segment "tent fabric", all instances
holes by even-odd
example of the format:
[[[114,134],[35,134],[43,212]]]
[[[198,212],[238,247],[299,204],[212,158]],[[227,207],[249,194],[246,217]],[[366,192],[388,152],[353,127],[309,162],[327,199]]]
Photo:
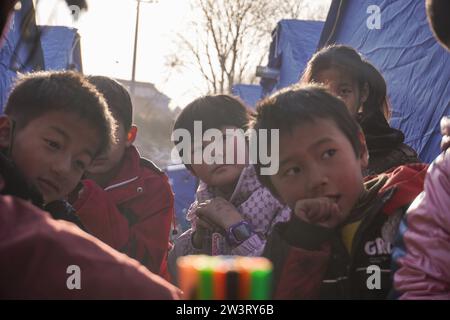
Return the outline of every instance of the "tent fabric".
[[[60,26],[41,26],[41,44],[43,52],[45,70],[74,69],[75,69],[81,72],[82,68],[80,54],[80,47],[79,43],[80,39],[76,29]]]
[[[263,98],[263,88],[259,85],[237,84],[233,86],[232,90],[232,94],[241,98],[246,104],[248,106],[254,109],[257,103],[257,102]]]
[[[270,94],[273,90],[277,90],[297,82],[306,65],[307,62],[316,50],[324,24],[324,21],[292,20],[281,20],[274,31],[272,37],[269,54],[268,67],[279,69],[280,72],[279,79],[275,80],[267,79],[261,79],[261,85],[263,86],[265,94]]]
[[[190,228],[190,223],[186,219],[187,211],[195,199],[195,194],[198,184],[197,178],[193,176],[185,166],[181,164],[182,165],[171,165],[166,168],[165,171],[169,178],[169,181],[173,189],[175,201],[175,205],[176,227],[178,231],[183,232]]]
[[[320,46],[335,43],[350,45],[359,51],[380,70],[386,80],[392,110],[391,125],[403,131],[405,135],[405,142],[415,149],[423,161],[430,162],[440,153],[439,144],[441,138],[439,128],[439,123],[442,116],[450,114],[450,54],[443,49],[436,41],[428,25],[425,9],[425,1],[409,0],[399,1],[387,0],[333,0],[321,38]],[[368,7],[374,5],[379,9],[380,29],[373,28],[377,13]]]
[[[279,77],[275,79],[261,78],[261,86],[257,85],[238,84],[233,87],[232,93],[238,96],[246,102],[248,106],[254,107],[258,101],[275,90],[277,90],[297,82],[306,65],[307,62],[315,51],[317,47],[320,36],[324,23],[323,21],[291,20],[281,20],[273,32],[269,54],[268,67],[279,70]]]
[[[35,34],[36,37],[26,38],[22,29],[22,23],[29,13],[34,14],[34,11],[31,0],[22,1],[22,6],[21,10],[14,12],[10,26],[4,42],[0,50],[0,115],[5,105],[13,83],[17,76],[18,72],[24,73],[42,69],[47,70],[74,69],[82,72],[81,53],[79,42],[79,36],[76,29],[59,26],[36,26],[35,21],[28,26],[27,33]],[[33,41],[40,36],[40,41]]]
[[[1,114],[12,84],[17,75],[18,68],[22,72],[27,72],[32,71],[35,61],[30,61],[31,56],[31,52],[37,53],[40,49],[38,46],[34,46],[34,42],[26,41],[29,40],[21,36],[23,31],[23,22],[26,18],[28,13],[33,9],[31,0],[23,2],[21,11],[15,11],[11,19],[11,22],[0,51],[0,114]],[[30,36],[37,34],[37,29],[34,23],[33,25],[28,25],[27,32]]]

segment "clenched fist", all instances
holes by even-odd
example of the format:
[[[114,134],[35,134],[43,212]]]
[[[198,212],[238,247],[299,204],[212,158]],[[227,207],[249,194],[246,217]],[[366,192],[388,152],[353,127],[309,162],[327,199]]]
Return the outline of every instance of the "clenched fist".
[[[232,204],[223,198],[217,197],[200,204],[195,212],[195,213],[200,219],[205,221],[212,225],[218,226],[224,230],[228,230],[228,228],[237,223],[243,220],[242,216]]]
[[[345,218],[342,213],[336,202],[329,198],[325,197],[320,197],[322,198],[306,199],[297,201],[295,205],[294,212],[296,216],[305,222],[312,224],[317,225],[328,228],[334,228],[343,222]]]

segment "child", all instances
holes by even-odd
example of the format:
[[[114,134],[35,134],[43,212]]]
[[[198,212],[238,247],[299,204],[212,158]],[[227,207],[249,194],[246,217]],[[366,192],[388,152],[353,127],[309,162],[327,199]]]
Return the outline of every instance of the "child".
[[[255,165],[262,183],[294,211],[290,222],[278,224],[272,233],[265,249],[265,255],[272,259],[275,269],[276,287],[275,298],[320,298],[343,299],[385,298],[391,287],[390,278],[390,257],[391,243],[400,219],[409,204],[422,189],[426,165],[417,164],[395,168],[364,183],[362,171],[368,166],[368,154],[363,133],[343,102],[316,85],[302,88],[291,87],[263,101],[258,107],[254,127],[259,133],[261,129],[280,129],[279,152],[279,172],[274,175],[261,175],[262,163]]]
[[[104,100],[91,84],[82,76],[73,72],[41,72],[25,76],[18,81],[10,95],[5,111],[6,115],[0,116],[0,278],[1,287],[0,298],[5,299],[77,299],[116,299],[120,298],[155,299],[169,299],[177,297],[177,290],[163,280],[147,271],[136,262],[119,253],[67,222],[54,220],[37,206],[63,198],[76,186],[85,170],[96,156],[106,150],[113,141],[114,133],[114,123]],[[34,202],[34,206],[24,200]]]
[[[174,248],[169,254],[169,269],[172,275],[176,275],[176,259],[181,256],[192,254],[226,255],[259,256],[263,251],[265,240],[275,223],[288,220],[290,213],[290,209],[282,205],[259,182],[253,167],[248,162],[240,164],[235,157],[235,164],[207,164],[202,157],[202,162],[198,164],[184,163],[187,167],[200,181],[195,201],[189,209],[187,216],[192,222],[192,228],[181,235],[175,242]],[[201,121],[202,136],[206,130],[213,128],[221,130],[227,140],[231,138],[226,135],[226,129],[247,129],[250,117],[249,111],[238,99],[227,95],[218,95],[199,98],[190,103],[180,114],[175,123],[173,130],[187,130],[195,140],[195,121]],[[246,145],[238,145],[233,141],[235,149],[239,147],[247,149]],[[203,145],[203,151],[210,145],[206,141]],[[222,158],[225,162],[227,152],[223,152]],[[194,153],[197,149],[188,151]]]
[[[449,215],[450,201],[450,150],[445,151],[435,159],[428,169],[423,192],[419,195],[411,205],[400,226],[399,234],[396,239],[393,254],[395,273],[394,278],[395,296],[404,299],[450,299],[450,219]]]
[[[449,212],[450,204],[450,153],[447,149],[450,145],[450,118],[444,117],[441,122],[441,131],[443,135],[442,144],[443,153],[437,157],[428,170],[424,190],[413,203],[402,221],[393,251],[394,267],[396,271],[394,277],[395,296],[404,299],[450,299],[450,216]],[[427,0],[427,14],[433,31],[436,37],[444,47],[450,50],[450,40],[449,25],[450,5],[449,1]]]
[[[81,76],[72,72],[48,73],[43,72],[32,74],[18,81],[8,100],[5,110],[6,116],[0,117],[3,133],[3,139],[0,146],[3,155],[11,159],[19,171],[26,177],[26,181],[35,187],[41,195],[43,203],[47,204],[66,197],[77,185],[85,170],[96,156],[106,150],[113,142],[115,126],[109,112],[102,110],[105,104],[103,98],[99,97],[97,91]],[[66,98],[71,95],[72,101]]]
[[[388,99],[386,93],[386,82],[378,70],[369,62],[361,57],[357,51],[350,47],[341,45],[332,45],[321,50],[314,55],[308,63],[300,82],[304,84],[313,82],[325,84],[332,94],[341,98],[345,103],[350,113],[356,117],[364,133],[369,153],[369,164],[365,171],[365,175],[381,173],[389,169],[403,164],[420,162],[415,151],[404,143],[404,136],[401,131],[390,127],[387,121],[390,113]]]
[[[139,261],[154,273],[167,277],[167,255],[169,244],[169,233],[173,215],[173,194],[166,175],[149,160],[141,158],[137,150],[133,145],[137,132],[137,127],[132,124],[132,103],[129,95],[125,88],[115,80],[101,76],[90,76],[89,80],[103,95],[117,123],[117,137],[115,145],[106,153],[99,155],[87,170],[86,179],[82,181],[82,189],[78,192],[79,198],[72,203],[84,226],[94,235],[104,242],[116,249]]]

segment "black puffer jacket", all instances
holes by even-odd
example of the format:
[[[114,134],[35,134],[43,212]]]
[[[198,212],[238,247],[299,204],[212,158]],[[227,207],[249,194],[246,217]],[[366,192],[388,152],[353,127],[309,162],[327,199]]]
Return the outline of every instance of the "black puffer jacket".
[[[421,162],[415,150],[404,143],[404,135],[400,130],[390,127],[383,114],[378,112],[366,116],[358,115],[357,119],[365,135],[367,145],[369,153],[369,163],[368,167],[364,173],[365,176],[368,176],[382,173],[394,167],[410,163],[419,163]]]

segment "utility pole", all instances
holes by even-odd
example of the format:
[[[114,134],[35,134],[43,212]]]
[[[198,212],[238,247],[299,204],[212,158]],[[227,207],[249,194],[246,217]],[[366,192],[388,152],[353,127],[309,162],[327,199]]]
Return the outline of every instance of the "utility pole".
[[[136,11],[136,26],[134,30],[134,40],[133,59],[133,69],[131,75],[131,82],[133,85],[130,90],[134,92],[134,88],[136,80],[136,61],[137,49],[137,45],[139,30],[139,13],[141,6],[141,2],[140,0],[136,0],[137,4]]]
[[[136,66],[137,52],[138,36],[139,26],[140,6],[140,0],[137,0],[136,20],[135,32],[134,47],[133,56],[132,75],[132,80],[131,78],[132,84],[131,88],[131,93],[134,94],[135,90],[135,80]]]
[[[135,80],[136,72],[137,51],[138,43],[139,24],[140,10],[140,6],[141,2],[153,3],[157,3],[159,1],[157,0],[136,0],[137,3],[136,16],[135,36],[134,43],[133,57],[132,74],[132,78],[131,80],[132,84],[130,90],[131,88],[131,93],[135,94],[134,93],[135,89],[135,84],[136,78]]]

